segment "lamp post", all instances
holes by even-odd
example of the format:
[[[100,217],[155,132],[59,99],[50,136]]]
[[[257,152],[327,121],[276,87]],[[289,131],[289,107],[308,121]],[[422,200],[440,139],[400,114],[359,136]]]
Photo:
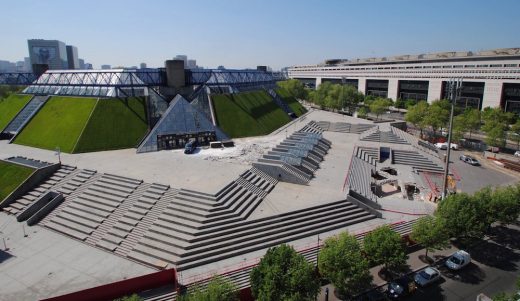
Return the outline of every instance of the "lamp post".
[[[449,85],[448,90],[449,98],[451,103],[451,107],[449,125],[448,133],[447,148],[444,176],[443,180],[442,199],[444,200],[447,195],[447,189],[449,169],[451,146],[452,129],[453,123],[454,108],[456,100],[459,98],[462,86],[462,79],[461,78],[457,79],[451,79],[448,84]]]

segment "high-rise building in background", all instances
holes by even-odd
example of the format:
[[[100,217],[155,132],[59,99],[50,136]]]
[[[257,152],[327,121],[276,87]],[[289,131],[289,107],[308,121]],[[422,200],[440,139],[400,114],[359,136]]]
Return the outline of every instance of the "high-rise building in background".
[[[68,69],[80,69],[78,54],[78,48],[74,46],[70,45],[67,45],[66,48],[67,53]]]
[[[85,69],[88,70],[92,70],[93,69],[93,65],[90,63],[85,63]]]
[[[39,73],[45,71],[47,68],[51,70],[59,70],[68,69],[67,52],[65,43],[57,40],[29,39],[28,42],[28,47],[30,59],[33,70]]]
[[[1,60],[0,61],[0,72],[15,72],[16,70],[16,64],[9,61]]]
[[[185,64],[186,69],[195,69],[197,68],[196,61],[197,60],[192,59],[188,59],[187,62],[186,66]]]
[[[78,59],[79,63],[79,68],[83,70],[87,68],[85,68],[85,63],[84,59]]]
[[[111,65],[104,64],[106,65],[101,65],[101,69],[106,70],[111,69]]]
[[[32,67],[31,62],[29,57],[24,57],[24,61],[25,69],[26,72],[32,72]]]
[[[187,65],[188,58],[187,55],[177,55],[172,59],[177,60],[183,60],[184,62],[184,67],[188,66]]]
[[[147,64],[145,63],[140,63],[140,69],[144,69],[147,68]]]

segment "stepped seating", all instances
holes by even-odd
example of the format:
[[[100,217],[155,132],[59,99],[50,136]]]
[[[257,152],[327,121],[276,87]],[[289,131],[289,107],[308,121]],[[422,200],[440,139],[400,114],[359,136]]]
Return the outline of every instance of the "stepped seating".
[[[328,231],[373,218],[374,216],[352,204],[345,201],[331,203],[255,220],[229,220],[198,231],[191,235],[182,234],[182,232],[162,232],[156,227],[146,234],[129,256],[138,260],[146,256],[148,262],[166,262],[170,264],[176,264],[179,270],[197,266],[242,254],[322,232]]]
[[[320,134],[324,131],[315,121],[311,121],[301,129],[300,128],[299,132],[308,133],[313,133]]]
[[[362,141],[367,141],[383,143],[404,144],[409,144],[409,142],[391,132],[392,131],[381,131],[377,130],[372,132],[369,134],[359,139]]]
[[[13,119],[5,128],[3,131],[3,133],[14,135],[18,134],[28,122],[38,111],[45,103],[50,96],[34,96],[24,107]]]
[[[349,181],[349,188],[354,191],[370,200],[375,200],[376,198],[371,189],[372,183],[372,174],[374,171],[374,166],[356,156],[352,158],[352,162],[348,177]]]
[[[393,150],[392,153],[392,164],[400,164],[412,166],[414,169],[418,170],[434,172],[443,172],[444,168],[433,162],[429,159],[415,151]]]
[[[176,263],[178,270],[186,269],[265,248],[301,238],[336,229],[373,218],[374,216],[352,204],[345,201],[341,201],[292,212],[272,217],[239,223],[230,228],[229,224],[225,229],[212,229],[211,233],[197,237],[197,242],[192,243]]]
[[[369,163],[370,164],[375,166],[377,164],[375,163],[379,161],[379,149],[366,147],[357,147],[356,151],[355,152],[356,157],[365,161]]]
[[[53,175],[29,192],[11,204],[2,209],[3,211],[9,214],[17,214],[21,212],[29,205],[35,200],[40,197],[43,193],[50,189],[55,189],[58,187],[72,183],[75,177],[74,175],[78,174],[75,167],[70,166],[66,165],[62,165]]]
[[[87,242],[94,245],[103,236],[110,221],[118,212],[117,210],[142,182],[135,180],[133,182],[125,178],[107,174],[103,174],[92,182],[88,180],[95,174],[95,171],[89,171],[83,170],[77,177],[83,189],[79,195],[75,196],[52,217],[45,222],[46,227]]]
[[[416,137],[398,128],[391,126],[390,128],[393,133],[401,138],[406,141],[415,148],[424,153],[433,160],[440,159],[437,148],[432,144],[426,141],[420,140]]]
[[[317,121],[315,124],[324,131],[329,131],[331,126],[333,125],[333,123],[326,121]]]

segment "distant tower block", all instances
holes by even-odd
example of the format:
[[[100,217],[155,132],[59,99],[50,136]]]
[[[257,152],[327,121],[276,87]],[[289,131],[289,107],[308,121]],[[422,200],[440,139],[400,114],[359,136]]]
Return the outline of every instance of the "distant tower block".
[[[182,60],[167,60],[165,63],[166,72],[167,80],[167,85],[170,87],[176,88],[180,88],[185,86],[185,78],[184,61]]]

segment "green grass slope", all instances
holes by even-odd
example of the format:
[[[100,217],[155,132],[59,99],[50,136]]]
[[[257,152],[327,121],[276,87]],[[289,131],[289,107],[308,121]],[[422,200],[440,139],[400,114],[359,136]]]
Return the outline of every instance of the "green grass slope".
[[[288,91],[282,88],[277,88],[279,89],[276,89],[277,94],[284,100],[297,116],[298,117],[299,117],[307,112],[307,110],[292,96],[288,93]]]
[[[14,142],[18,144],[53,150],[57,147],[60,147],[61,151],[69,153],[73,152],[75,146],[97,102],[97,98],[71,97],[59,97],[53,96],[47,102],[16,138]]]
[[[287,115],[272,99],[265,91],[254,91],[235,94],[212,95],[212,99],[218,124],[229,136],[234,138],[243,137],[264,135],[271,132],[290,121],[290,119]]]
[[[124,99],[101,99],[98,103],[73,152],[75,153],[117,149],[135,147],[139,141],[143,138],[147,131],[146,107],[144,98],[128,98]]]
[[[34,170],[28,167],[21,166],[16,164],[8,163],[0,160],[0,203],[9,195],[23,182],[32,174]]]
[[[16,115],[29,101],[32,97],[32,95],[11,94],[11,95],[4,99],[0,99],[0,131],[3,130]]]

